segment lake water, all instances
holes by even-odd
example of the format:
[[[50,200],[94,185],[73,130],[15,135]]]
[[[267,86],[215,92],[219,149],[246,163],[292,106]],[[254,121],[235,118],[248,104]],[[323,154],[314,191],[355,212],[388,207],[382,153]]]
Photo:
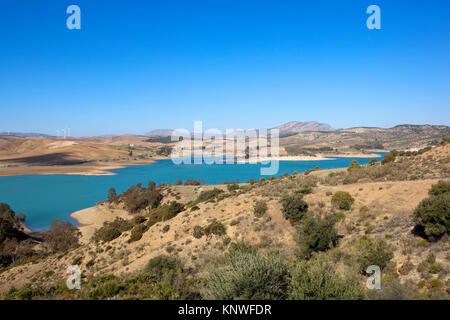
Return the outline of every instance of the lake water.
[[[77,224],[74,220],[69,217],[70,213],[95,205],[97,201],[106,199],[108,188],[115,187],[118,193],[137,183],[142,182],[145,187],[150,179],[158,183],[173,183],[178,179],[183,181],[187,179],[203,179],[208,184],[216,184],[238,179],[241,183],[252,179],[259,180],[261,164],[222,164],[208,165],[204,164],[190,165],[176,165],[170,160],[161,160],[151,165],[141,165],[112,170],[117,175],[105,176],[59,175],[28,175],[0,177],[0,202],[8,203],[16,213],[22,212],[26,214],[26,225],[34,231],[38,231],[48,229],[52,220],[58,218]],[[286,172],[291,174],[295,171],[300,172],[317,167],[324,169],[348,167],[351,161],[355,159],[361,164],[367,164],[370,158],[335,158],[330,160],[310,161],[280,161],[278,176]]]

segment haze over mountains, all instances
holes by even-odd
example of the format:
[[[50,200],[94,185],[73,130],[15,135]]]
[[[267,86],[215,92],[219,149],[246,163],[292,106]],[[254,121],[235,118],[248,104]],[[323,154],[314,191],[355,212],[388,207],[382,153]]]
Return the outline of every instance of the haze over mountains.
[[[285,124],[276,127],[273,129],[279,129],[280,131],[280,136],[302,132],[311,131],[331,131],[335,130],[330,125],[316,122],[317,121],[300,122],[296,121],[292,121]]]
[[[342,129],[337,129],[333,128],[328,124],[311,121],[302,122],[296,121],[289,122],[270,129],[279,129],[279,133],[280,137],[287,136],[293,136],[302,133],[311,133],[316,132],[313,139],[309,134],[308,139],[314,140],[319,137],[335,137],[345,135],[362,135],[366,138],[371,139],[383,139],[387,135],[394,140],[396,136],[404,138],[410,134],[417,137],[423,134],[426,136],[435,136],[448,135],[450,127],[445,125],[415,125],[403,124],[390,128],[368,127],[357,127]],[[130,136],[161,137],[161,138],[170,137],[174,129],[164,129],[160,128],[149,131],[143,134],[128,133],[126,134],[105,134],[97,136],[102,138],[120,136]],[[30,132],[0,132],[0,136],[16,136],[30,138],[55,138],[56,136],[47,134]]]

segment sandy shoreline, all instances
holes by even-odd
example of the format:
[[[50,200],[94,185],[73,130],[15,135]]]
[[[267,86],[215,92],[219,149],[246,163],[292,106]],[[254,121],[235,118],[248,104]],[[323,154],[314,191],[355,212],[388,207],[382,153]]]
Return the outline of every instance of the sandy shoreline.
[[[104,222],[108,221],[112,221],[118,217],[125,219],[129,219],[130,215],[127,211],[120,209],[110,209],[105,206],[107,205],[101,205],[97,206],[91,207],[74,212],[70,214],[70,217],[77,221],[80,224],[77,226],[82,234],[81,242],[86,243],[93,235],[96,229],[100,228]]]
[[[93,164],[66,166],[59,165],[51,166],[32,166],[10,167],[0,167],[0,176],[34,175],[52,175],[56,174],[71,175],[99,176],[108,175],[116,175],[116,173],[109,171],[111,170],[124,168],[128,166],[141,165],[149,165],[159,160],[168,159],[166,158],[159,158],[150,160],[140,161],[114,162],[106,164]],[[324,154],[316,156],[290,156],[266,157],[255,159],[244,159],[236,161],[239,163],[256,163],[274,161],[311,161],[332,160],[336,158],[378,158],[383,156],[378,154],[372,153],[370,154]]]
[[[111,170],[124,168],[129,166],[140,165],[147,165],[155,162],[162,159],[155,159],[143,161],[112,162],[108,164],[97,164],[77,165],[69,166],[65,165],[45,166],[33,166],[11,167],[6,167],[0,168],[0,176],[34,175],[52,175],[56,174],[73,175],[98,176],[107,175],[116,175],[116,173],[109,171]]]
[[[255,163],[273,161],[314,161],[329,160],[333,160],[337,158],[378,158],[383,156],[373,153],[369,154],[331,154],[327,155],[327,154],[315,156],[289,156],[267,157],[263,157],[255,159],[238,160],[239,163],[244,163],[246,162],[251,163]]]

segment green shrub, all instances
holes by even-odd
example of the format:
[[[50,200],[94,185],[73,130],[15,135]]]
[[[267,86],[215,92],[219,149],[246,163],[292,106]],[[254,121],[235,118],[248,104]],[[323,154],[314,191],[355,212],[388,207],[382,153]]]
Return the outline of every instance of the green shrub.
[[[196,225],[198,226],[194,226],[193,231],[193,236],[198,239],[202,237],[205,233],[205,231],[203,227]]]
[[[200,209],[197,205],[193,205],[195,206],[192,206],[190,210],[191,212],[194,211],[200,210]]]
[[[312,188],[311,188],[307,187],[309,188],[304,188],[298,191],[298,193],[305,195],[306,194],[311,194],[312,192]]]
[[[442,266],[438,264],[434,264],[429,267],[429,272],[432,274],[436,274],[440,273],[443,269],[443,267]]]
[[[199,195],[197,199],[197,202],[200,202],[212,200],[220,194],[224,192],[223,190],[217,188],[213,188],[215,189],[202,191]]]
[[[339,209],[344,210],[350,210],[351,207],[355,200],[354,199],[348,192],[341,191],[337,191],[332,197],[331,202],[333,206]]]
[[[308,261],[301,261],[295,264],[292,273],[292,278],[289,293],[289,298],[296,300],[354,300],[363,298],[363,289],[359,284],[356,276],[351,276],[343,277],[337,274],[335,264],[327,260],[324,255],[318,255]]]
[[[133,224],[137,225],[138,224],[144,223],[147,219],[143,216],[141,215],[139,215],[133,218]]]
[[[333,215],[328,215],[323,218],[317,217],[308,217],[304,219],[302,226],[298,229],[297,242],[299,245],[298,254],[301,258],[305,258],[307,259],[311,257],[312,252],[326,251],[336,244],[338,239],[338,235],[334,226],[338,219]]]
[[[225,226],[220,222],[216,220],[212,222],[204,228],[205,235],[209,236],[213,234],[216,235],[221,236],[225,234],[226,234]]]
[[[123,286],[119,279],[112,275],[106,275],[108,276],[103,276],[91,279],[86,285],[84,285],[80,296],[84,299],[94,299],[92,300],[112,298],[118,295]]]
[[[308,209],[308,204],[302,199],[302,195],[298,194],[284,196],[280,201],[282,205],[282,210],[285,218],[289,220],[293,223],[299,222],[305,215]]]
[[[227,255],[225,266],[212,272],[207,279],[204,298],[216,300],[268,300],[286,299],[289,282],[289,271],[288,264],[280,255],[272,253],[266,254],[259,254],[252,251],[236,250],[231,254]]]
[[[155,188],[154,183],[149,183],[148,188],[142,188],[142,184],[138,183],[127,190],[120,195],[119,199],[123,200],[126,209],[131,213],[135,213],[139,211],[148,207],[155,208],[159,206],[162,199],[161,193]]]
[[[92,259],[90,260],[86,263],[86,267],[89,268],[93,266],[95,262],[95,261],[96,260]]]
[[[175,201],[171,201],[170,204],[167,204],[163,205],[158,208],[150,210],[149,215],[148,221],[147,225],[150,227],[159,222],[163,221],[167,221],[173,218],[179,213],[184,210],[184,205]]]
[[[154,275],[160,280],[166,273],[178,271],[182,269],[182,263],[178,258],[170,256],[164,255],[159,255],[149,260],[149,261],[144,269],[144,273],[150,273]]]
[[[45,243],[50,250],[50,251],[54,253],[59,252],[65,252],[70,249],[78,246],[78,241],[81,234],[76,227],[72,226],[70,222],[66,222],[56,219],[51,222],[50,230],[46,232],[45,237]]]
[[[432,196],[420,202],[414,212],[414,220],[417,226],[424,229],[425,234],[429,237],[438,238],[450,231],[450,193],[444,193],[436,196]]]
[[[143,235],[149,228],[148,226],[143,224],[138,224],[140,225],[137,225],[132,229],[130,238],[128,241],[129,243],[137,241],[141,239]]]
[[[375,240],[370,238],[366,237],[361,238],[358,244],[357,261],[360,267],[360,273],[365,274],[368,266],[372,265],[376,265],[382,270],[386,267],[389,261],[393,258],[393,254],[390,249],[389,245],[387,243],[384,239],[377,239]]]
[[[423,239],[419,241],[418,240],[417,245],[419,247],[427,247],[428,245],[428,241],[424,239]]]
[[[258,200],[254,206],[254,212],[255,216],[260,217],[262,217],[267,211],[267,205],[266,201],[262,200]]]
[[[232,184],[227,184],[227,190],[231,192],[234,191],[239,190],[239,184],[235,183],[230,183]]]
[[[432,186],[428,192],[430,196],[436,196],[441,194],[450,193],[450,182],[446,181],[440,181],[436,184],[432,185]]]
[[[352,160],[348,168],[347,169],[348,173],[349,172],[353,170],[361,168],[361,167],[357,160]]]
[[[112,241],[120,236],[122,232],[120,231],[124,225],[128,224],[127,223],[124,219],[118,218],[117,217],[114,221],[108,222],[104,222],[103,226],[97,230],[95,232],[93,238],[95,240],[100,240],[106,242]]]
[[[381,164],[384,165],[395,161],[395,154],[394,156],[391,152],[390,154],[385,154],[382,160],[381,159]]]
[[[369,290],[368,294],[368,298],[374,300],[414,300],[423,299],[420,293],[417,289],[415,285],[407,282],[407,283],[402,284],[398,278],[394,278],[390,277],[382,280],[381,290]]]
[[[117,202],[118,201],[118,197],[116,193],[116,189],[114,188],[110,188],[108,191],[108,202],[113,203]]]

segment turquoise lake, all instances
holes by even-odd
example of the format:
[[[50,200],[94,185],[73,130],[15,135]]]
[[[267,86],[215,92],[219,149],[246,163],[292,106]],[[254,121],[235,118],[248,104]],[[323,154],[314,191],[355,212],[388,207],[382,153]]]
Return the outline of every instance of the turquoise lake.
[[[141,165],[112,170],[117,175],[103,176],[61,175],[27,175],[0,177],[0,202],[8,203],[16,213],[22,212],[26,214],[26,225],[34,231],[41,231],[49,228],[51,221],[57,218],[77,224],[74,220],[69,217],[70,213],[95,205],[97,201],[106,199],[108,188],[115,187],[118,193],[137,183],[142,182],[145,187],[150,179],[158,183],[173,183],[178,179],[183,181],[187,179],[202,179],[208,184],[216,184],[238,179],[240,183],[253,179],[260,179],[260,164],[216,164],[212,165],[200,164],[190,164],[176,165],[170,160],[161,160],[149,165]],[[329,160],[311,161],[280,161],[278,174],[274,176],[279,176],[286,172],[291,174],[295,171],[301,172],[318,166],[322,169],[340,168],[347,167],[355,159],[361,164],[367,164],[371,158],[333,158]]]

